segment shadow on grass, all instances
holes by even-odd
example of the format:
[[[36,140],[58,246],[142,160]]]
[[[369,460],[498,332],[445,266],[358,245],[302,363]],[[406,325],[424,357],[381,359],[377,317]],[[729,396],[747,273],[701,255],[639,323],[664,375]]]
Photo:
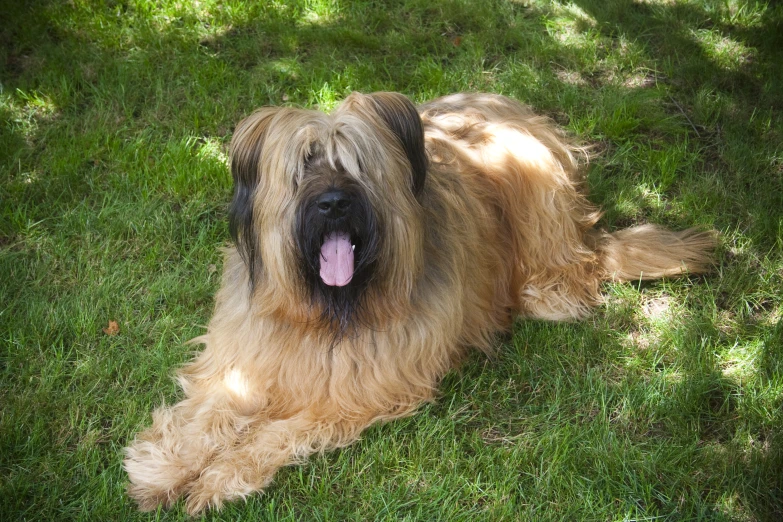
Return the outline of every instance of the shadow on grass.
[[[720,344],[721,335],[713,326],[699,321],[687,321],[675,334],[684,353],[683,363],[686,370],[682,380],[672,391],[669,414],[685,421],[684,425],[698,436],[699,445],[704,448],[702,463],[703,469],[721,470],[710,481],[713,488],[738,496],[753,520],[777,520],[783,513],[783,502],[780,495],[783,485],[780,470],[783,465],[783,434],[780,429],[783,418],[780,411],[768,411],[764,395],[770,393],[769,383],[780,376],[779,370],[774,368],[783,356],[779,324],[771,328],[758,328],[757,340],[743,342],[759,344],[758,355],[759,361],[755,375],[748,377],[723,364],[718,364],[718,353],[727,350],[725,342]],[[748,381],[756,382],[748,387]]]
[[[727,200],[722,203],[731,211],[715,219],[721,228],[731,225],[744,227],[762,250],[774,247],[783,208],[783,164],[779,156],[782,129],[779,112],[783,105],[783,6],[773,2],[761,15],[748,13],[745,7],[715,2],[700,6],[690,3],[655,4],[638,2],[576,0],[576,4],[594,19],[601,34],[614,40],[621,38],[639,41],[645,45],[645,62],[661,65],[665,76],[659,79],[671,87],[670,109],[674,116],[687,119],[689,134],[704,164],[704,176],[714,177],[714,188]],[[750,219],[737,223],[736,218],[749,213]]]

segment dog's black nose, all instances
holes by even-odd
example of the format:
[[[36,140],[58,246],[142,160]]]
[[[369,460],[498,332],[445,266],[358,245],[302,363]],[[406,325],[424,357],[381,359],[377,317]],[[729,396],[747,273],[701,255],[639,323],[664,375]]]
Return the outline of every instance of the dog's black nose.
[[[351,198],[347,193],[338,189],[327,191],[317,198],[317,205],[321,213],[328,218],[336,219],[345,216],[351,206]]]

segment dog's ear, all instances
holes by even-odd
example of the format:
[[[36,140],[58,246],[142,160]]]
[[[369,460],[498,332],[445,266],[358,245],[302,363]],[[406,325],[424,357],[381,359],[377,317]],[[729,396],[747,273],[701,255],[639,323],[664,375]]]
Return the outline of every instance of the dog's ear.
[[[269,125],[280,108],[263,108],[248,116],[237,125],[230,146],[231,170],[234,183],[233,197],[229,209],[229,232],[249,270],[251,283],[253,282],[255,273],[260,264],[258,239],[253,232],[254,208],[254,198],[260,175],[259,165]]]
[[[398,93],[388,92],[378,92],[366,96],[372,101],[375,110],[389,128],[399,139],[412,168],[412,189],[414,194],[418,195],[424,187],[428,163],[425,149],[423,128],[421,119],[416,108],[408,98]]]

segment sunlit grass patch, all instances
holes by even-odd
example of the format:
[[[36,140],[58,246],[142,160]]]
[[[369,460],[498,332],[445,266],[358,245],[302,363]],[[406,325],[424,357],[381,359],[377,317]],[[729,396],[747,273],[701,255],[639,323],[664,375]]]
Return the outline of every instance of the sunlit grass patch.
[[[702,46],[706,55],[711,59],[719,66],[727,70],[737,70],[746,65],[755,58],[753,49],[737,41],[709,30],[701,30],[693,33],[693,36]]]

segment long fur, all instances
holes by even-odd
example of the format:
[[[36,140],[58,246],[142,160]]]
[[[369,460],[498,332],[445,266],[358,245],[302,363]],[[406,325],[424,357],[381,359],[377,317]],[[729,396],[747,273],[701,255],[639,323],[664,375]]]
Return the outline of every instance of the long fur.
[[[281,466],[292,464],[315,452],[351,444],[367,426],[412,413],[421,402],[430,400],[441,377],[472,347],[489,352],[496,334],[509,328],[515,315],[556,320],[579,319],[601,301],[600,281],[663,277],[708,270],[715,237],[709,231],[672,232],[649,224],[609,234],[593,229],[600,213],[584,198],[578,173],[579,150],[548,120],[506,97],[484,94],[458,94],[435,100],[416,109],[404,96],[395,93],[352,94],[331,114],[288,108],[263,108],[239,123],[231,147],[235,192],[230,211],[230,228],[236,244],[226,251],[222,284],[207,334],[195,340],[206,345],[202,353],[178,373],[185,400],[154,412],[152,427],[139,434],[127,451],[125,466],[130,478],[129,493],[145,511],[184,498],[191,514],[265,488]],[[326,287],[317,275],[319,244],[331,228],[348,231],[356,241],[356,280],[345,287]],[[351,195],[357,212],[335,222],[320,218],[312,203],[319,194],[338,187]]]

